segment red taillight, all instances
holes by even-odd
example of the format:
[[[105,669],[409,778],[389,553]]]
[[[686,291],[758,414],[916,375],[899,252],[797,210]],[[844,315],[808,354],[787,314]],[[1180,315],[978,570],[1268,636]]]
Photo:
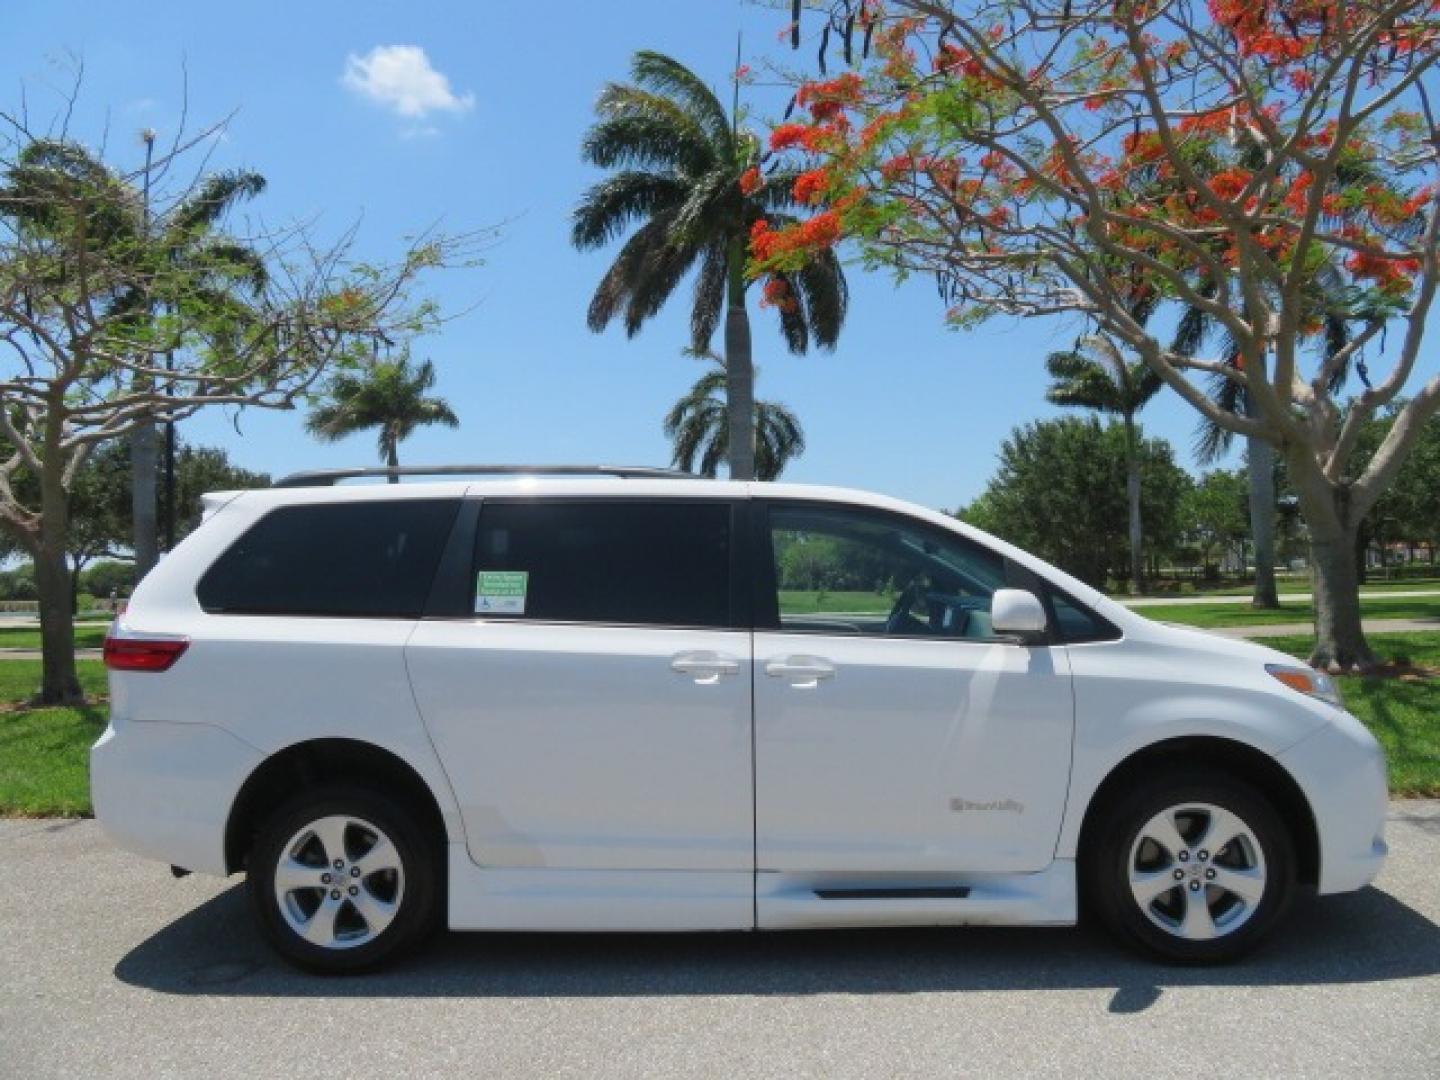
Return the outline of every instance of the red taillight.
[[[186,638],[162,639],[117,638],[112,636],[105,639],[102,659],[109,670],[126,671],[162,672],[169,669],[187,649],[189,642]]]

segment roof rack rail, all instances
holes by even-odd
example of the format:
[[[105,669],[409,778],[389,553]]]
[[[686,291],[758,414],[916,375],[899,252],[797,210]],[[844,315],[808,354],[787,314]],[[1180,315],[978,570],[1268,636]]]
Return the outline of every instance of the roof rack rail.
[[[388,478],[434,476],[595,476],[641,479],[698,479],[695,474],[675,469],[644,466],[568,465],[461,465],[362,467],[319,470],[294,473],[274,482],[273,488],[332,486],[344,480],[378,477]]]

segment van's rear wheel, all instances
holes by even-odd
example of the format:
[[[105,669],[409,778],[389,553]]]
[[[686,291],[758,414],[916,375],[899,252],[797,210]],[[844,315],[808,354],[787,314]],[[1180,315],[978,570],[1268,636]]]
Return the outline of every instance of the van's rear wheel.
[[[1282,916],[1294,892],[1295,862],[1293,841],[1286,826],[1263,796],[1247,785],[1218,773],[1190,772],[1155,779],[1109,805],[1086,835],[1092,849],[1083,853],[1087,892],[1094,909],[1118,936],[1148,952],[1170,960],[1193,963],[1216,963],[1236,959],[1254,949]]]
[[[384,797],[365,789],[332,787],[299,796],[269,818],[258,833],[248,866],[250,898],[263,934],[285,958],[307,969],[328,973],[354,972],[384,963],[411,946],[433,926],[438,909],[439,853],[408,811]]]

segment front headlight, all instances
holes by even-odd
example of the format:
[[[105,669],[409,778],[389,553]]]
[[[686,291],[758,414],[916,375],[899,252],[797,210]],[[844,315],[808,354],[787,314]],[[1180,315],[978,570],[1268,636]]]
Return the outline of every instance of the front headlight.
[[[1266,664],[1266,671],[1273,677],[1290,688],[1339,708],[1343,708],[1343,703],[1337,685],[1329,675],[1304,666],[1296,666],[1276,664]]]

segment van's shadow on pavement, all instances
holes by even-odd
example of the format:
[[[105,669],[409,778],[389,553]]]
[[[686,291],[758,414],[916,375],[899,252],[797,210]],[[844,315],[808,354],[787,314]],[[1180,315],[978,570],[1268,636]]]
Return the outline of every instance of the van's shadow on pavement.
[[[271,953],[252,928],[242,886],[235,886],[157,932],[120,960],[114,974],[128,984],[172,994],[225,996],[476,997],[853,994],[1111,988],[1111,1012],[1142,1012],[1169,987],[1200,985],[1286,985],[1351,983],[1413,978],[1440,973],[1440,926],[1375,888],[1327,899],[1300,898],[1287,925],[1261,953],[1238,965],[1216,968],[1163,967],[1130,955],[1096,930],[991,928],[699,934],[441,934],[416,957],[378,974],[336,978],[315,977],[290,969]]]

